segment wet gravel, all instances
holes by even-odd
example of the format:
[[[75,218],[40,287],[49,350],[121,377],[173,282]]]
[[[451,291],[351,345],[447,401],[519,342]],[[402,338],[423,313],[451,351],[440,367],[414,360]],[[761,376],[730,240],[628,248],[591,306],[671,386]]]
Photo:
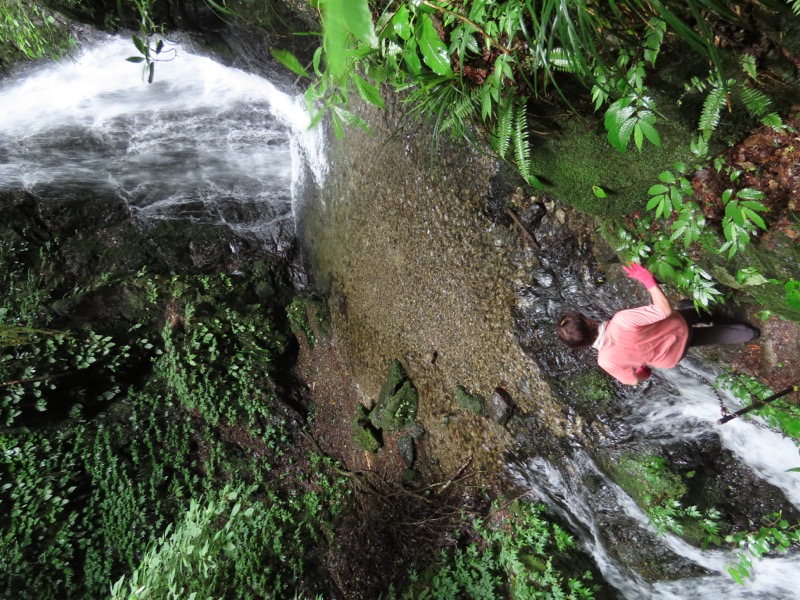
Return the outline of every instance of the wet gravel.
[[[340,353],[357,386],[362,404],[374,402],[391,358],[400,358],[420,393],[419,419],[429,433],[422,449],[426,467],[442,475],[450,474],[472,456],[475,469],[490,469],[497,466],[514,443],[508,429],[482,416],[471,415],[456,404],[455,393],[457,386],[488,398],[499,386],[510,395],[518,415],[534,416],[537,422],[559,436],[562,431],[562,410],[541,378],[538,366],[521,348],[515,336],[511,310],[518,300],[513,286],[530,266],[511,260],[509,247],[525,243],[513,226],[495,225],[485,214],[491,179],[499,167],[490,159],[470,150],[464,142],[432,149],[428,132],[404,121],[399,106],[390,106],[386,111],[364,110],[373,134],[349,128],[343,140],[330,140],[331,172],[319,201],[309,202],[300,212],[300,228],[317,285],[329,299],[332,323]]]

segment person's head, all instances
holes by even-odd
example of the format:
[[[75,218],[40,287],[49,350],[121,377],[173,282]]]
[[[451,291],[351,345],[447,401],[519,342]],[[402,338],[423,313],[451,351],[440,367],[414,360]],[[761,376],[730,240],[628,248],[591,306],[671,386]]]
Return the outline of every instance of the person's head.
[[[598,335],[598,323],[578,312],[568,312],[559,321],[556,327],[556,332],[559,338],[566,344],[572,348],[578,349],[590,346],[594,343]]]

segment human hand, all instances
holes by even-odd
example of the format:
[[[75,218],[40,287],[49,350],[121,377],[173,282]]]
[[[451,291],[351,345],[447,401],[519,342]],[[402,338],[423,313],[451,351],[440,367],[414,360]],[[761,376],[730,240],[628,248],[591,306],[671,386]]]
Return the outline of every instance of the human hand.
[[[645,268],[637,263],[632,263],[631,265],[622,267],[625,272],[630,278],[638,280],[647,290],[658,285],[651,273]]]
[[[649,378],[652,373],[651,369],[646,365],[642,365],[636,369],[634,373],[637,377],[643,380]]]

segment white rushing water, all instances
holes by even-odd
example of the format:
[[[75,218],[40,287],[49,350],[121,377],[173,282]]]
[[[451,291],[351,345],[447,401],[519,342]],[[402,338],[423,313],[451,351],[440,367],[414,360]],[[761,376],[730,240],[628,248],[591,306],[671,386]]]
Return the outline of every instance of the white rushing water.
[[[120,198],[137,214],[146,218],[182,218],[205,222],[226,222],[241,229],[258,229],[292,217],[293,197],[300,195],[301,173],[307,171],[321,185],[326,173],[322,127],[310,130],[302,96],[292,97],[281,92],[267,80],[190,53],[180,46],[169,47],[172,60],[157,63],[154,84],[142,81],[142,66],[125,60],[137,53],[129,37],[114,37],[85,49],[73,60],[47,64],[0,83],[0,189],[22,189],[45,196],[88,189]],[[239,204],[247,205],[253,217],[247,223],[235,222],[240,216]]]
[[[512,466],[512,474],[519,483],[529,489],[536,498],[546,503],[571,525],[595,560],[604,576],[625,598],[677,600],[700,598],[787,600],[800,597],[800,558],[798,554],[754,560],[753,577],[745,579],[745,585],[737,584],[724,569],[734,556],[727,550],[700,550],[671,534],[656,539],[665,549],[709,571],[711,575],[666,582],[648,583],[634,571],[613,557],[613,552],[604,545],[602,531],[604,515],[610,512],[624,514],[629,527],[652,533],[648,517],[623,490],[603,474],[583,450],[578,449],[560,470],[539,457]],[[720,425],[715,424],[720,415],[719,401],[703,380],[684,368],[657,371],[655,383],[647,393],[633,400],[629,420],[637,439],[656,445],[706,435],[712,430],[719,435],[723,447],[732,452],[741,463],[748,466],[758,477],[780,489],[791,504],[800,508],[800,477],[795,473],[786,473],[787,469],[800,466],[797,446],[779,433],[739,419]],[[689,362],[690,369],[712,382],[716,374]],[[723,393],[723,399],[731,412],[739,408],[734,399]]]

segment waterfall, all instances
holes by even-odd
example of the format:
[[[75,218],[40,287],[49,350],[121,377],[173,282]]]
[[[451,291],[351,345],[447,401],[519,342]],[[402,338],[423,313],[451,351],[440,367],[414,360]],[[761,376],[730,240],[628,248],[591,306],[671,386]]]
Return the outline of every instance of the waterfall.
[[[308,129],[310,121],[302,97],[290,97],[262,78],[190,53],[177,44],[170,60],[157,63],[154,84],[142,81],[142,66],[125,60],[137,52],[129,37],[111,37],[82,51],[75,59],[39,66],[0,83],[0,190],[26,190],[44,199],[80,197],[88,192],[118,199],[134,214],[145,219],[184,219],[208,223],[226,223],[238,231],[266,234],[273,226],[293,222],[293,209],[307,174],[320,185],[326,173],[322,128]]]
[[[695,597],[710,597],[732,599],[780,599],[800,598],[799,580],[800,558],[798,554],[754,560],[753,578],[746,578],[744,586],[736,583],[724,569],[733,556],[728,550],[700,550],[671,534],[655,539],[672,553],[707,570],[712,575],[649,583],[631,569],[619,563],[605,545],[601,533],[604,515],[612,512],[624,514],[628,526],[639,529],[643,535],[652,536],[653,532],[647,516],[631,498],[596,466],[589,455],[581,449],[577,449],[558,467],[538,457],[511,465],[512,476],[538,499],[546,503],[569,524],[582,540],[585,548],[593,557],[604,576],[625,598],[685,599]],[[655,382],[642,394],[626,399],[631,413],[627,420],[639,441],[653,445],[692,439],[714,432],[719,435],[722,447],[731,452],[758,477],[780,489],[790,504],[800,508],[800,476],[785,471],[800,464],[797,448],[793,442],[775,431],[759,426],[759,420],[748,422],[738,419],[721,426],[716,424],[720,409],[717,398],[704,380],[714,381],[715,373],[691,363],[691,369],[660,370],[654,375]],[[738,408],[736,400],[723,393],[723,400],[732,411]]]

